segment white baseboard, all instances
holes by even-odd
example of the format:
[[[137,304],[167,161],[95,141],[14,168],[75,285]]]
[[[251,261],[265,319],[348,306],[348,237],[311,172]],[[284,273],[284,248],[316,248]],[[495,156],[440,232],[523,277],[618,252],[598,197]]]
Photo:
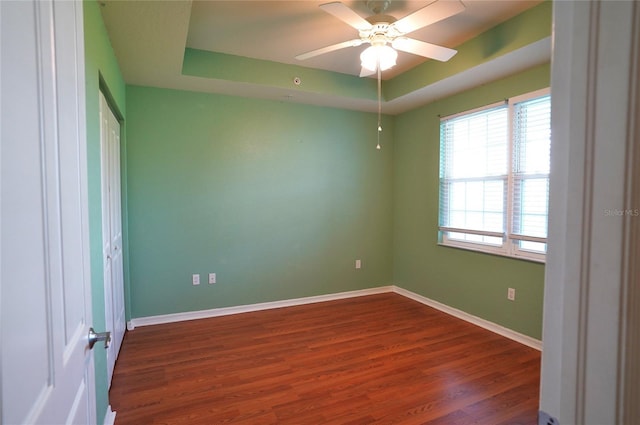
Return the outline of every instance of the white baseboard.
[[[414,300],[448,314],[535,349],[542,351],[542,342],[538,340],[478,317],[399,287],[393,285],[381,287],[323,295],[278,301],[196,311],[135,318],[127,323],[127,329],[132,330],[137,327],[223,316],[227,315],[250,312],[315,303],[362,296],[384,293],[393,292]]]
[[[269,302],[238,306],[171,314],[135,318],[130,321],[127,327],[130,331],[136,327],[207,318],[278,308],[294,306],[342,299],[384,293],[393,292],[393,286],[380,287],[316,296]]]
[[[478,326],[515,341],[540,351],[542,350],[542,341],[533,338],[502,326],[446,305],[402,288],[396,286],[392,286],[394,292],[453,316]]]
[[[116,412],[112,410],[110,404],[107,408],[107,411],[105,415],[104,421],[104,425],[113,425],[115,424]]]

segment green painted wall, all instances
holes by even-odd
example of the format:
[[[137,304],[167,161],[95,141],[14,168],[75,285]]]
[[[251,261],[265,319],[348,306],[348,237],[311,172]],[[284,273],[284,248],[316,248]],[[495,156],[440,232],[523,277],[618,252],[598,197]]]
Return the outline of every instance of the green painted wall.
[[[541,339],[544,268],[542,264],[479,253],[437,245],[438,231],[439,115],[445,116],[500,101],[505,98],[550,86],[550,67],[544,65],[499,81],[464,92],[397,116],[395,121],[394,154],[394,283],[403,288],[538,339]],[[516,289],[516,302],[508,301],[506,297],[508,286]]]
[[[201,93],[133,86],[127,86],[127,158],[129,206],[132,317],[140,317],[280,300],[375,287],[392,284],[392,118],[385,117],[381,152],[376,149],[376,115],[372,114],[273,101],[266,101]],[[218,284],[208,285],[206,280],[208,272],[216,272]],[[192,273],[201,274],[201,286],[191,286]],[[362,259],[363,268],[356,271],[353,262]]]
[[[103,279],[101,185],[100,146],[99,93],[101,85],[109,90],[111,100],[123,118],[125,111],[125,86],[102,19],[99,3],[91,0],[83,2],[85,49],[85,73],[87,128],[87,156],[90,240],[91,283],[92,289],[93,327],[97,330],[106,329],[105,314],[104,283]],[[102,424],[108,405],[108,396],[106,350],[93,350],[95,362],[97,421]],[[125,237],[124,243],[125,255],[127,249]],[[126,232],[126,215],[123,225]],[[122,182],[126,182],[125,174]]]

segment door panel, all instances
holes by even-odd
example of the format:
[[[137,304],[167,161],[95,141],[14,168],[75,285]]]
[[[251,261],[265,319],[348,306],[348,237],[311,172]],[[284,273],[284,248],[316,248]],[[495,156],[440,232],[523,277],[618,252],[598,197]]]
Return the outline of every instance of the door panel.
[[[1,157],[1,233],[2,295],[1,299],[2,347],[2,423],[95,423],[95,407],[93,359],[87,346],[87,336],[91,315],[88,246],[84,88],[84,68],[81,2],[54,2],[37,0],[20,2],[0,1],[1,39],[2,146]]]
[[[123,261],[122,244],[122,222],[121,199],[121,180],[120,157],[120,124],[110,109],[109,111],[110,135],[111,191],[110,189],[111,245],[113,248],[112,256],[113,306],[114,325],[113,329],[114,343],[114,351],[116,360],[122,343],[126,327],[124,299]]]
[[[2,339],[3,422],[12,423],[22,422],[44,403],[50,379],[53,374],[48,330],[52,320],[44,287],[50,283],[44,237],[47,212],[43,197],[45,190],[43,164],[44,150],[40,136],[42,111],[39,106],[39,77],[36,44],[35,4],[26,4],[22,7],[12,3],[2,3],[2,64],[17,60],[19,54],[24,56],[24,69],[9,75],[2,69],[2,216]],[[20,121],[21,116],[32,116],[40,126],[10,127],[8,123]],[[15,46],[7,46],[8,34],[22,34],[25,38],[24,49]],[[19,382],[28,373],[29,379],[24,379],[22,392],[12,392],[7,384]],[[21,190],[16,187],[9,187],[8,176],[20,182]],[[11,109],[7,103],[8,98],[23,99]],[[21,87],[12,83],[19,78],[24,81]],[[13,249],[13,240],[22,242]],[[6,329],[10,322],[15,332]],[[9,227],[8,222],[13,216],[15,221]],[[21,139],[23,143],[11,143],[11,141]],[[24,311],[26,321],[19,320]],[[43,248],[32,250],[31,246]],[[4,267],[10,264],[14,267]]]

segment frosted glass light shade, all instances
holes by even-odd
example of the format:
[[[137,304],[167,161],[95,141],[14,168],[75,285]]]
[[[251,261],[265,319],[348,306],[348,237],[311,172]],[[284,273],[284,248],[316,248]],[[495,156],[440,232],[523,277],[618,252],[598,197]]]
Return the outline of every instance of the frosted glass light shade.
[[[363,51],[360,56],[361,62],[361,66],[371,71],[376,71],[377,69],[378,59],[380,64],[380,70],[383,71],[393,67],[396,63],[397,55],[397,51],[390,46],[386,45],[372,45]]]

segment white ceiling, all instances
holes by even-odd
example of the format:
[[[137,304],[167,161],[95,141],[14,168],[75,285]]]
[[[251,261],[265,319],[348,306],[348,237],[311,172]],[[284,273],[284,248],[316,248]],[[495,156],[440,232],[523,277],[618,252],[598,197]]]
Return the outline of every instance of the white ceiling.
[[[343,49],[301,62],[294,58],[298,54],[357,37],[357,31],[317,6],[330,0],[266,1],[154,1],[132,0],[126,1],[108,0],[101,2],[103,17],[125,81],[132,84],[265,98],[287,99],[299,102],[371,111],[376,110],[375,102],[358,99],[347,99],[318,94],[296,92],[295,97],[280,88],[186,76],[181,74],[183,56],[186,47],[343,73],[357,76],[360,72],[359,53],[364,47]],[[409,34],[413,38],[453,48],[494,26],[538,4],[542,0],[462,0],[467,9],[461,13]],[[398,99],[391,105],[386,105],[385,112],[396,113],[431,99],[447,95],[455,86],[442,82],[406,97],[410,104]],[[510,63],[514,71],[549,61],[550,42],[532,48]],[[512,71],[502,63],[498,65],[484,64],[481,69],[469,70],[464,78],[459,78],[455,85],[458,90],[460,81],[474,85],[483,84],[482,78],[496,78],[496,72],[506,75]],[[386,12],[399,19],[430,3],[422,0],[393,0]],[[393,78],[423,62],[424,58],[401,52],[396,66],[382,75],[384,79]],[[371,15],[364,1],[345,0],[344,3],[364,17]]]

